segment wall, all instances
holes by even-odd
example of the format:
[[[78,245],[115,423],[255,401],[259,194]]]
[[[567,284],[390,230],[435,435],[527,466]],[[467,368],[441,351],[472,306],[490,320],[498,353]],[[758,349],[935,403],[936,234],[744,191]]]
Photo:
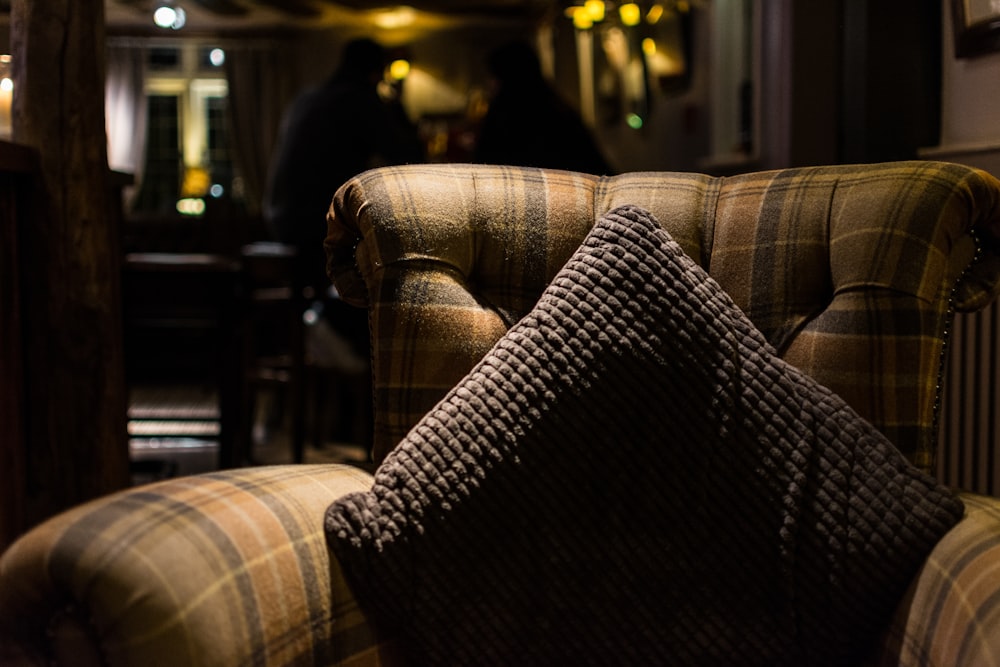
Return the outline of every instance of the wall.
[[[1000,432],[1000,413],[995,409],[1000,401],[1000,305],[996,302],[979,313],[957,313],[951,330],[943,387],[937,476],[951,486],[989,495],[1000,495],[1000,459],[997,449]],[[955,162],[985,169],[1000,178],[1000,52],[962,59],[955,58],[951,0],[942,0],[942,94],[940,139],[938,144],[920,150],[921,157]]]
[[[959,162],[985,169],[1000,177],[1000,51],[972,58],[956,58],[954,52],[953,24],[950,8],[952,0],[941,0],[943,37],[941,57],[942,61],[942,113],[940,139],[936,146],[928,146],[921,151],[922,157]]]
[[[710,138],[712,119],[710,80],[711,51],[709,18],[705,10],[695,10],[692,22],[692,41],[690,81],[686,89],[674,91],[652,91],[648,103],[649,107],[646,122],[640,130],[634,130],[621,121],[611,125],[598,125],[595,133],[609,160],[619,172],[652,170],[675,171],[708,171],[711,151]]]

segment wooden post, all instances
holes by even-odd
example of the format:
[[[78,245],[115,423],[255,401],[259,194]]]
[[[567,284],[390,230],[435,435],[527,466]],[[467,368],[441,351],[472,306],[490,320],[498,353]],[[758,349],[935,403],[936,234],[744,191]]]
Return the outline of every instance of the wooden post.
[[[15,88],[12,115],[13,141],[38,149],[40,163],[34,224],[22,232],[23,289],[27,355],[24,368],[26,381],[27,521],[29,526],[65,508],[129,485],[123,350],[120,305],[120,242],[110,205],[104,107],[105,46],[104,0],[13,0],[11,15],[11,39]]]
[[[31,224],[32,216],[29,200],[38,171],[36,153],[30,149],[0,141],[0,397],[0,476],[0,551],[25,529],[25,509],[27,474],[27,449],[25,437],[25,376],[24,371],[25,343],[23,334],[22,273],[20,230]]]

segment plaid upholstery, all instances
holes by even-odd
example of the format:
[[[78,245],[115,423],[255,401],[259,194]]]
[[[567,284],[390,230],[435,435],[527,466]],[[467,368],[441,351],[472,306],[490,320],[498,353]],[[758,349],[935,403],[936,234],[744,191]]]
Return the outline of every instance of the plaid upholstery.
[[[925,471],[933,464],[939,375],[951,308],[972,311],[991,303],[1000,288],[1000,184],[986,172],[937,161],[790,169],[718,179],[686,173],[636,173],[601,179],[572,173],[485,166],[444,165],[385,168],[362,174],[337,193],[328,220],[328,271],[346,300],[369,308],[375,353],[377,460],[386,454],[533,304],[538,295],[600,215],[621,204],[637,204],[653,213],[688,254],[704,266],[775,345],[781,355],[841,395]],[[999,500],[964,496],[969,515],[939,543],[914,582],[915,593],[900,605],[877,664],[986,665],[1000,635]]]
[[[345,300],[370,307],[374,354],[375,458],[377,463],[532,305],[599,216],[620,205],[637,204],[657,218],[687,253],[707,269],[786,359],[835,391],[874,424],[922,470],[931,471],[935,452],[937,393],[945,330],[957,281],[958,308],[980,307],[995,297],[998,255],[984,251],[966,272],[976,250],[970,229],[990,238],[1000,237],[1000,185],[986,173],[949,163],[915,161],[874,165],[814,167],[719,178],[687,173],[635,173],[603,178],[567,172],[489,166],[445,165],[391,167],[364,173],[337,192],[328,221],[328,270]]]
[[[652,211],[688,254],[707,268],[787,359],[843,395],[915,459],[930,459],[937,374],[950,285],[961,274],[953,299],[956,308],[978,309],[995,297],[1000,273],[1000,187],[988,174],[955,165],[917,163],[810,168],[718,179],[682,173],[631,174],[605,179],[563,172],[449,165],[386,168],[360,175],[336,195],[329,227],[329,271],[347,300],[372,307],[380,454],[391,448],[532,305],[599,216],[618,205],[633,203]],[[325,508],[345,493],[368,489],[372,478],[356,469],[333,466],[278,466],[205,475],[144,486],[78,507],[33,529],[0,558],[0,664],[60,664],[55,652],[72,664],[145,665],[398,664],[398,647],[379,638],[358,610],[325,546],[322,523]],[[968,516],[939,542],[901,603],[877,664],[995,665],[1000,633],[1000,501],[963,495]],[[972,230],[982,242],[978,257],[963,275],[976,253]]]
[[[881,652],[871,661],[870,665],[918,667],[952,667],[962,665],[981,667],[1000,667],[1000,500],[971,494],[959,494],[966,508],[965,518],[938,543],[898,607],[893,624],[882,643]]]
[[[0,646],[19,644],[40,657],[46,652],[77,659],[96,651],[94,664],[179,666],[294,665],[384,665],[377,639],[357,607],[337,567],[331,567],[322,529],[323,511],[336,497],[369,487],[371,476],[353,467],[304,465],[255,468],[175,479],[136,488],[78,507],[42,525],[9,549],[0,562]]]

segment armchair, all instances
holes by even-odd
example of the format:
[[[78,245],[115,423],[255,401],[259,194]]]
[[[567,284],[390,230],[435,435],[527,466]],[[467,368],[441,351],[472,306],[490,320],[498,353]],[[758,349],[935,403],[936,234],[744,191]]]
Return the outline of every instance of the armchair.
[[[930,470],[935,456],[937,398],[951,312],[983,308],[1000,292],[1000,183],[984,172],[941,162],[907,162],[791,169],[722,178],[686,173],[639,173],[603,178],[568,172],[468,165],[386,167],[361,174],[338,191],[329,215],[328,272],[345,300],[369,309],[374,354],[375,462],[379,463],[425,414],[524,316],[601,216],[623,204],[639,205],[653,214],[688,256],[706,269],[786,361],[834,391],[882,432],[916,467]],[[324,536],[324,510],[339,497],[371,487],[370,474],[347,466],[294,465],[242,469],[168,480],[124,491],[67,511],[24,534],[0,559],[0,662],[14,664],[200,665],[406,664],[407,653],[362,612]],[[960,492],[966,515],[935,546],[911,582],[869,660],[870,664],[1000,665],[1000,500]]]

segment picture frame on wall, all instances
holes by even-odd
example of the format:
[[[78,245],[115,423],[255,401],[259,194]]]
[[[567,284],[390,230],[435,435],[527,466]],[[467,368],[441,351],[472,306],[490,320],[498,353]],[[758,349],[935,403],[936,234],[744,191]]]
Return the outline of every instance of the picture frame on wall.
[[[1000,3],[996,0],[951,0],[952,9],[955,56],[959,58],[969,58],[1000,51]]]

